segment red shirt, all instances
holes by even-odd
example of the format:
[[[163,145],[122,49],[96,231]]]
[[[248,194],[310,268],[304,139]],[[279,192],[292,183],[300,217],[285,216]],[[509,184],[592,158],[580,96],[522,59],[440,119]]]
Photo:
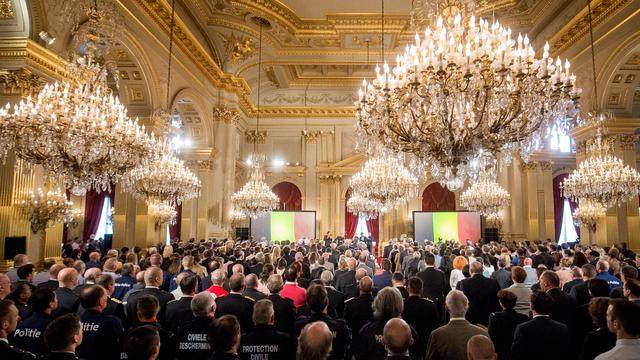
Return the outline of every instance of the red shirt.
[[[279,294],[283,298],[287,298],[292,300],[296,308],[300,308],[305,304],[306,298],[306,291],[304,288],[300,287],[295,283],[286,282]]]
[[[223,287],[213,284],[209,289],[208,287],[207,291],[216,295],[216,297],[221,297],[225,296],[229,294]]]

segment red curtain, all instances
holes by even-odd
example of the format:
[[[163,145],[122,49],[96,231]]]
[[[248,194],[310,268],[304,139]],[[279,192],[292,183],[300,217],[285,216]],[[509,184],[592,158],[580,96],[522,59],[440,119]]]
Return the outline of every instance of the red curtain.
[[[302,206],[301,193],[299,189],[295,184],[288,182],[280,182],[273,187],[272,190],[279,198],[279,210],[296,211],[302,211]]]
[[[346,238],[352,239],[354,237],[357,226],[358,220],[358,216],[350,212],[347,208],[346,204],[349,199],[351,195],[351,189],[349,189],[346,194],[345,199],[345,230]]]
[[[426,187],[422,195],[422,211],[434,212],[439,211],[456,211],[455,201],[455,197],[454,193],[443,187],[438,182],[430,184]]]
[[[88,240],[90,235],[95,233],[98,229],[101,215],[103,209],[104,201],[107,196],[110,198],[111,206],[114,206],[115,185],[111,184],[111,192],[103,191],[99,193],[94,190],[87,191],[86,195],[84,219],[83,240]]]
[[[565,174],[561,174],[553,178],[553,189],[554,211],[555,238],[556,243],[560,235],[561,230],[562,222],[564,199],[566,199],[561,195],[561,191],[560,184],[570,175],[566,173]],[[569,200],[572,215],[577,207],[577,203]],[[576,227],[576,231],[579,237],[580,235],[580,231],[579,227]]]
[[[377,218],[373,219],[367,220],[367,228],[372,237],[373,241],[379,242],[379,218]],[[373,251],[374,255],[377,252]]]
[[[170,225],[169,228],[169,234],[171,241],[175,238],[181,239],[181,228],[182,208],[182,204],[176,206],[176,213],[177,211],[176,220],[176,224],[174,225]]]

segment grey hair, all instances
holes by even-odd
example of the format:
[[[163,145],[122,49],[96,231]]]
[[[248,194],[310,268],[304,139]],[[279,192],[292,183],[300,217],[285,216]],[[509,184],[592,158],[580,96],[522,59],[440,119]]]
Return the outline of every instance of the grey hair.
[[[468,309],[469,305],[468,300],[466,296],[462,291],[457,290],[453,290],[448,293],[445,300],[446,304],[446,307],[452,318],[453,317],[464,317]]]
[[[329,270],[324,270],[321,274],[320,278],[323,283],[327,286],[331,284],[333,280],[333,273]]]
[[[308,360],[326,360],[331,352],[332,350],[332,346],[333,336],[327,324],[321,321],[317,321],[306,325],[303,329],[299,337],[298,346],[298,358]],[[322,329],[313,329],[318,327]]]
[[[374,318],[384,322],[392,318],[399,317],[402,313],[404,304],[402,296],[399,290],[394,287],[386,287],[379,291],[373,302],[372,306],[374,313]]]
[[[215,299],[215,295],[208,292],[209,291],[205,291],[199,293],[194,296],[191,302],[191,309],[195,317],[196,316],[206,316],[211,313],[215,312],[216,306]]]
[[[281,275],[275,274],[271,274],[273,275],[270,275],[267,281],[267,287],[270,293],[272,294],[280,292],[283,286],[283,283]]]
[[[269,323],[274,315],[274,311],[273,304],[270,299],[264,299],[257,301],[254,305],[253,313],[252,318],[253,322],[257,325],[265,325]]]
[[[250,288],[252,289],[257,287],[258,283],[258,279],[256,275],[254,274],[250,274],[245,277],[245,282],[244,280],[245,286],[246,288]]]
[[[213,284],[219,285],[223,283],[225,279],[225,273],[223,270],[219,269],[216,270],[211,273],[211,279]]]

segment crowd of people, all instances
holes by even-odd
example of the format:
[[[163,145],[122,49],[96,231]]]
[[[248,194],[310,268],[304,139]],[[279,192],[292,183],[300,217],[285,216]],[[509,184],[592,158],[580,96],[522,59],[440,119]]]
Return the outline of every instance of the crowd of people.
[[[25,254],[14,257],[14,267],[0,277],[0,359],[141,359],[241,359],[245,360],[294,359],[416,359],[439,360],[541,359],[610,360],[640,359],[640,258],[624,244],[608,247],[578,245],[571,249],[558,247],[549,241],[472,243],[416,241],[406,237],[390,241],[375,258],[371,253],[371,242],[325,236],[322,240],[277,244],[244,240],[192,240],[144,248],[102,249],[93,237],[75,248],[66,243],[63,260],[45,259],[40,273]]]

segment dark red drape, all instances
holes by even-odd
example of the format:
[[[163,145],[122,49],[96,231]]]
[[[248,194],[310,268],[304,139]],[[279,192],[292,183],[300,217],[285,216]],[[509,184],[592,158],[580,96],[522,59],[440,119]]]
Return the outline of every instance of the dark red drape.
[[[422,195],[422,211],[434,212],[439,211],[456,211],[455,201],[455,197],[454,193],[443,187],[438,182],[430,184],[426,187]]]
[[[83,240],[88,240],[90,235],[95,233],[98,229],[101,215],[103,209],[104,201],[107,196],[110,198],[111,206],[114,207],[115,189],[115,185],[111,184],[111,192],[106,191],[96,192],[95,190],[87,191],[86,195],[84,219]]]
[[[562,223],[563,210],[564,198],[561,193],[560,185],[570,174],[565,173],[557,176],[553,178],[553,189],[554,211],[555,238],[556,242],[560,235]],[[570,200],[569,202],[572,214],[578,205],[578,204]],[[576,231],[579,237],[580,235],[580,231],[579,227],[576,227]]]
[[[374,241],[379,242],[379,218],[374,218],[376,219],[371,219],[367,220],[367,227],[370,234],[373,240]]]
[[[280,182],[273,187],[272,190],[279,198],[279,210],[296,211],[302,211],[302,206],[301,193],[299,189],[295,184],[288,182]]]
[[[181,226],[182,208],[182,204],[176,206],[176,222],[174,225],[170,225],[169,228],[169,235],[171,240],[175,239],[176,238],[180,239],[181,237]]]
[[[349,211],[346,205],[351,195],[351,190],[349,189],[346,194],[345,199],[345,230],[346,238],[352,239],[354,237],[357,226],[358,220],[358,216],[354,214]]]

